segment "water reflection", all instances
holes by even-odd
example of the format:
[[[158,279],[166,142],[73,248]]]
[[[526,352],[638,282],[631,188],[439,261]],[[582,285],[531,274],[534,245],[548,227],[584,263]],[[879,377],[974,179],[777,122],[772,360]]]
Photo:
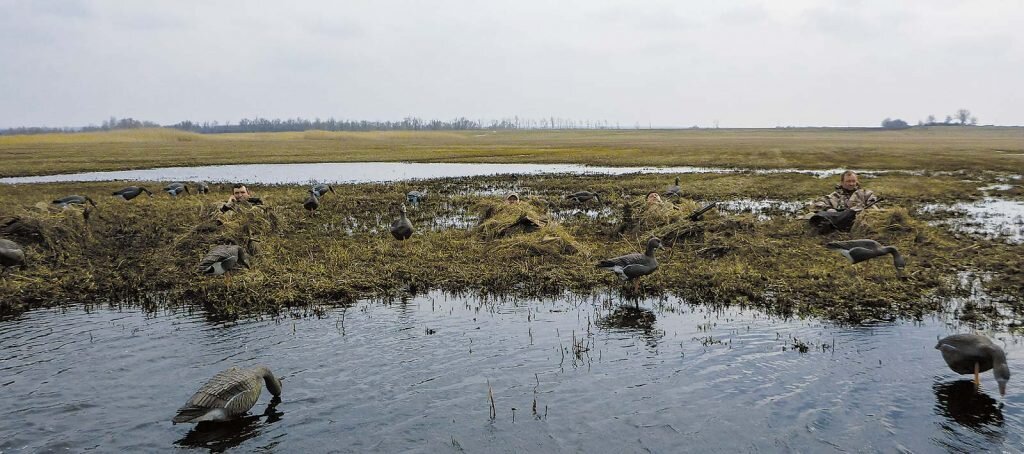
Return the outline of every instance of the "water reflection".
[[[222,452],[238,446],[248,440],[261,435],[267,426],[281,420],[284,413],[275,409],[282,399],[275,395],[261,415],[251,415],[232,421],[216,423],[205,422],[198,424],[181,439],[176,441],[174,445],[190,448],[205,448],[212,452]]]
[[[0,178],[0,184],[88,181],[227,181],[268,184],[297,184],[318,183],[329,184],[382,182],[437,178],[455,178],[494,175],[533,174],[593,174],[620,175],[636,173],[660,173],[681,174],[704,173],[734,173],[749,172],[758,174],[799,173],[825,178],[841,173],[845,169],[752,169],[684,166],[666,167],[629,167],[591,166],[576,164],[513,164],[465,163],[362,162],[329,163],[216,165],[189,167],[172,167],[131,170]],[[857,172],[863,176],[886,173],[921,174],[915,171],[881,171],[863,170]]]
[[[957,380],[950,382],[937,382],[932,386],[936,397],[935,411],[937,415],[944,417],[962,427],[997,441],[1004,438],[1003,430],[1004,418],[1001,403],[986,393],[976,388],[972,380]],[[947,431],[955,432],[955,428],[943,426]]]

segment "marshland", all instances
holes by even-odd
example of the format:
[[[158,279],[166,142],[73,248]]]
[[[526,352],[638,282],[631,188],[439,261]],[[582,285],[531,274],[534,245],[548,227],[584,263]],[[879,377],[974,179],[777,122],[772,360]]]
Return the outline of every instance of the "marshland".
[[[351,450],[572,450],[789,449],[984,449],[1020,445],[1020,401],[1012,380],[1005,400],[965,390],[932,347],[939,336],[972,328],[993,333],[1015,364],[1021,323],[1024,131],[1019,128],[917,128],[901,131],[849,130],[503,131],[237,134],[201,135],[162,129],[103,133],[0,137],[1,177],[182,167],[176,175],[213,171],[206,165],[267,164],[243,179],[209,179],[211,193],[171,196],[159,190],[170,181],[147,174],[121,181],[3,182],[0,186],[0,235],[23,244],[27,265],[0,278],[0,343],[5,351],[3,394],[36,398],[4,401],[28,424],[0,429],[0,450],[102,447],[146,451],[172,447],[332,449],[315,434],[344,433]],[[246,419],[214,430],[175,430],[162,425],[195,386],[229,363],[270,363],[285,376],[285,394],[266,411],[267,395]],[[833,190],[842,168],[859,169],[861,182],[885,200],[859,216],[849,233],[816,234],[803,217],[806,203]],[[478,176],[395,179],[386,163],[560,164],[697,168],[676,174],[654,170],[573,173],[480,171]],[[639,251],[652,235],[663,240],[658,269],[634,286],[594,267],[603,258]],[[852,265],[825,243],[867,237],[898,248],[908,262],[901,276],[887,257]],[[308,179],[276,184],[273,164],[379,162],[379,176],[310,171]],[[251,267],[222,276],[202,276],[195,267],[212,245],[249,245]],[[264,204],[220,213],[235,182],[243,182]],[[404,203],[416,233],[399,243],[387,231]],[[314,214],[302,208],[313,182],[333,183]],[[72,194],[88,195],[97,206],[53,208],[52,200]],[[649,206],[645,195],[672,185],[679,176],[679,195]],[[128,185],[144,186],[156,194],[123,201],[110,195]],[[581,203],[565,197],[579,190],[596,191],[600,198]],[[89,388],[70,402],[58,387]],[[718,204],[696,221],[688,215],[712,203]],[[427,194],[418,204],[406,199],[410,190]],[[520,204],[505,204],[508,193],[519,194]],[[108,405],[116,388],[128,396]]]

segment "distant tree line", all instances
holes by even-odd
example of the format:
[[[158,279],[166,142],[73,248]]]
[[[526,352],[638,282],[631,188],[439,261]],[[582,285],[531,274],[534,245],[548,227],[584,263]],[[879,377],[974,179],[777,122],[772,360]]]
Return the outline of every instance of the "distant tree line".
[[[929,115],[926,120],[919,120],[916,126],[973,126],[977,125],[978,121],[977,117],[972,115],[968,109],[962,108],[956,111],[953,115],[947,115],[943,121],[939,122],[934,115]],[[901,119],[895,119],[887,118],[882,121],[881,127],[887,129],[905,129],[911,127],[908,123]]]
[[[102,131],[126,129],[164,127],[205,134],[255,132],[298,132],[310,130],[339,131],[437,130],[475,130],[556,129],[604,129],[619,128],[618,124],[613,126],[608,121],[576,120],[554,117],[549,117],[538,119],[527,119],[516,116],[497,120],[472,120],[462,117],[450,120],[425,120],[414,117],[407,117],[398,121],[338,120],[333,118],[325,120],[296,118],[290,119],[270,119],[257,117],[253,119],[242,119],[236,124],[231,123],[183,121],[172,125],[164,126],[148,121],[141,121],[130,118],[120,119],[113,117],[103,121],[101,126],[69,127],[54,128],[44,127],[22,127],[0,130],[0,134],[30,134]]]

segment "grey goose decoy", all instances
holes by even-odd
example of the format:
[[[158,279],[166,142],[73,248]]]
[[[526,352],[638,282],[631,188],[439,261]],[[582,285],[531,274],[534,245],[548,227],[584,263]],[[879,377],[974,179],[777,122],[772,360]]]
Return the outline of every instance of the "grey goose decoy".
[[[315,193],[316,197],[319,198],[323,197],[327,192],[336,193],[332,186],[327,184],[318,184],[313,186],[311,190]]]
[[[186,193],[191,194],[191,193],[187,185],[183,183],[177,182],[175,183],[171,183],[164,187],[163,190],[173,197],[179,196],[182,192]]]
[[[406,195],[407,202],[414,206],[418,207],[419,203],[427,201],[427,195],[426,191],[422,191],[412,190],[414,191],[409,191]]]
[[[0,239],[0,266],[5,274],[9,268],[17,266],[24,268],[25,264],[25,255],[24,251],[20,245],[12,240],[4,239]]]
[[[172,420],[173,424],[228,421],[244,415],[256,404],[262,391],[263,382],[274,397],[279,397],[282,391],[282,383],[265,365],[246,369],[232,367],[217,374],[202,386],[177,413]]]
[[[680,181],[679,176],[675,177],[675,181],[674,185],[667,187],[663,195],[667,197],[676,197],[680,196]]]
[[[960,374],[973,374],[975,384],[980,384],[980,373],[991,370],[998,384],[1001,395],[1005,395],[1006,385],[1011,376],[1006,360],[1005,352],[991,341],[988,337],[976,334],[955,334],[939,340],[935,348],[939,350],[950,369]]]
[[[582,203],[587,202],[591,200],[595,200],[600,203],[600,197],[598,192],[593,192],[583,190],[585,191],[580,191],[570,194],[566,195],[565,198],[573,201],[578,203]]]
[[[637,278],[653,273],[658,267],[658,263],[655,257],[655,249],[664,249],[661,240],[656,237],[652,237],[647,241],[645,254],[633,253],[613,258],[602,260],[596,265],[599,268],[616,273],[623,281],[635,281],[635,286],[639,285]]]
[[[198,266],[198,271],[201,274],[214,275],[220,275],[240,268],[241,266],[250,267],[245,248],[235,245],[217,245],[212,247],[205,257],[201,261]]]
[[[874,240],[868,239],[859,239],[855,240],[839,241],[827,243],[826,247],[830,249],[836,250],[854,264],[889,254],[893,256],[893,265],[896,269],[897,274],[901,275],[903,269],[906,265],[905,259],[899,252],[897,248],[892,246],[884,246]]]
[[[315,214],[315,211],[319,208],[320,204],[318,193],[314,190],[309,190],[309,196],[303,201],[303,206],[311,215]]]
[[[88,203],[95,207],[96,203],[88,196],[76,195],[71,195],[65,197],[53,200],[52,204],[56,205],[62,208],[66,207],[70,205],[83,205]]]
[[[147,193],[151,198],[154,194],[144,187],[136,186],[130,186],[114,192],[113,191],[112,195],[120,198],[127,201],[131,200],[137,197],[143,193]]]
[[[400,218],[394,221],[391,226],[390,232],[395,239],[402,241],[409,239],[412,235],[414,231],[413,226],[407,216],[407,210],[405,205],[403,204],[400,209]]]

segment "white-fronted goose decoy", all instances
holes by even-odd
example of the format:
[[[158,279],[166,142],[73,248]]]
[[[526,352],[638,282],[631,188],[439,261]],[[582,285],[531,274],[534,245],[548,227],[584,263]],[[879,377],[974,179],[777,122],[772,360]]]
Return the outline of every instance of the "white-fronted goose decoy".
[[[112,195],[120,198],[127,201],[131,200],[137,197],[143,193],[147,193],[151,198],[153,195],[149,190],[144,187],[134,186],[130,186],[114,192],[113,191]]]
[[[976,334],[955,334],[939,340],[935,348],[939,350],[950,369],[960,374],[973,374],[975,385],[980,384],[980,373],[991,369],[999,387],[1000,394],[1005,395],[1006,385],[1011,376],[1003,349],[992,342],[988,337]]]
[[[234,419],[247,413],[257,403],[262,391],[262,384],[265,383],[269,391],[276,397],[280,396],[282,391],[282,383],[265,365],[245,369],[233,367],[219,373],[202,386],[177,413],[172,420],[173,424],[182,423],[218,422]]]
[[[658,267],[658,263],[655,257],[655,249],[663,249],[661,240],[655,237],[651,237],[647,243],[645,254],[633,253],[613,258],[602,260],[598,263],[596,267],[616,273],[623,281],[635,281],[634,287],[639,285],[637,278],[653,273]]]
[[[828,243],[826,247],[837,251],[847,258],[854,264],[892,253],[893,260],[893,264],[896,269],[897,275],[902,275],[902,271],[906,264],[905,260],[896,247],[890,246],[884,246],[874,240],[868,239],[856,239],[858,240],[838,241]]]
[[[391,226],[390,231],[394,238],[400,241],[408,240],[412,235],[414,231],[413,226],[407,216],[406,206],[403,204],[400,209],[400,218],[394,221]]]
[[[200,182],[196,184],[197,195],[198,194],[208,194],[210,191],[209,185],[205,182]]]
[[[0,239],[0,265],[3,269],[4,275],[8,269],[16,266],[24,268],[25,264],[25,256],[24,251],[20,245],[13,241],[6,239]]]
[[[320,205],[319,198],[315,190],[310,190],[308,196],[303,203],[303,207],[312,215],[313,215]]]
[[[427,198],[426,191],[418,191],[414,190],[407,193],[407,202],[414,206],[418,207],[420,202],[425,202]]]
[[[667,187],[663,195],[667,197],[680,197],[680,180],[678,176],[675,179],[675,184]]]
[[[183,183],[176,183],[178,182],[169,184],[162,189],[166,192],[171,196],[176,197],[182,193],[182,192],[186,193],[191,194],[189,188]]]
[[[65,197],[53,200],[52,204],[56,205],[62,208],[66,207],[69,205],[83,205],[88,203],[95,207],[96,203],[88,196],[76,195],[71,195]]]
[[[599,193],[595,192],[585,191],[579,191],[574,193],[566,195],[565,198],[574,201],[578,203],[582,203],[587,202],[591,200],[595,200],[600,203]]]
[[[336,193],[332,186],[327,184],[319,184],[313,186],[311,190],[315,193],[316,197],[319,198],[323,197],[327,192]]]
[[[245,248],[235,245],[217,245],[212,247],[207,254],[198,265],[198,271],[200,274],[215,275],[220,275],[240,268],[241,266],[250,267],[246,254]]]

